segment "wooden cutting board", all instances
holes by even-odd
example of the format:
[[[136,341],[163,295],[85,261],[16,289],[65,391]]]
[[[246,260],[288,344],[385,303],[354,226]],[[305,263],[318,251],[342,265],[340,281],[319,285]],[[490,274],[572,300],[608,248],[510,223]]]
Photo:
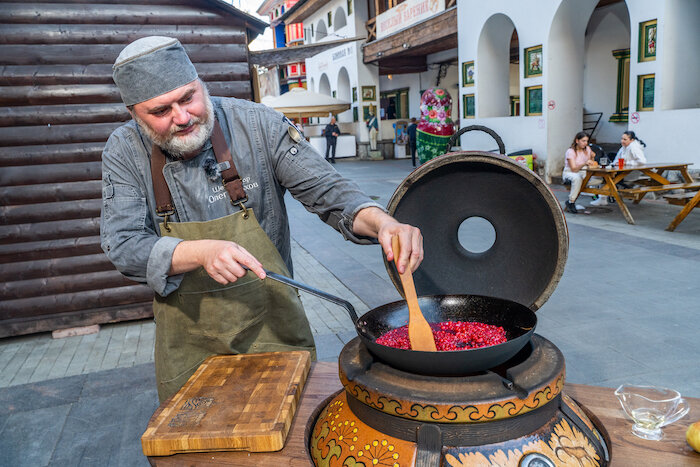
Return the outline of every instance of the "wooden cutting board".
[[[294,351],[209,357],[180,390],[157,410],[141,439],[143,452],[147,456],[164,456],[183,452],[242,450],[257,452],[282,450],[310,368],[310,353],[306,351]]]

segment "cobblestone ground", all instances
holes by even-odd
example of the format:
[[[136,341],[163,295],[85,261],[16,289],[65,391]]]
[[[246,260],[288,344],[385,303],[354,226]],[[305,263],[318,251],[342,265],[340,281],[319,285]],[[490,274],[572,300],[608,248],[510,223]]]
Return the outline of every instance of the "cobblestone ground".
[[[145,363],[153,362],[153,357],[155,326],[152,320],[103,325],[99,333],[53,340],[50,333],[4,339],[0,340],[0,388],[119,368],[126,368]],[[347,341],[355,335],[354,328],[345,308],[301,291],[301,297],[317,343],[319,360],[333,360]],[[369,309],[366,305],[296,242],[292,243],[292,251],[296,280],[349,301],[360,315]]]
[[[565,271],[553,295],[538,312],[537,332],[555,343],[566,357],[567,381],[613,387],[623,383],[669,386],[688,396],[700,397],[698,311],[700,307],[700,210],[696,210],[672,233],[663,230],[680,209],[659,199],[628,205],[637,225],[627,225],[615,205],[577,215],[566,214],[570,236],[569,253]],[[148,466],[141,452],[140,437],[158,403],[152,364],[154,325],[150,320],[102,326],[98,334],[53,340],[49,334],[0,339],[0,466]],[[379,245],[361,246],[351,244],[290,198],[287,203],[291,225],[295,279],[350,301],[359,313],[400,298],[387,276]],[[356,334],[344,308],[301,292],[317,345],[319,360],[335,360],[345,342]],[[381,204],[386,206],[396,187],[411,172],[410,160],[348,162],[341,160],[335,167]],[[550,187],[562,204],[568,192],[562,187]],[[578,202],[586,206],[590,200],[583,198]]]

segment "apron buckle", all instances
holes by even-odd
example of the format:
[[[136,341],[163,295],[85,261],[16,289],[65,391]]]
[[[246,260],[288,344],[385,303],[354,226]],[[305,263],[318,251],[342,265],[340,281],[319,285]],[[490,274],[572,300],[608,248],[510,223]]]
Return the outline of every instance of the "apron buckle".
[[[175,210],[170,210],[162,212],[157,212],[158,217],[163,217],[163,227],[170,233],[171,229],[168,223],[169,217],[174,214],[175,214]]]
[[[233,203],[235,205],[240,207],[240,208],[243,212],[243,217],[244,219],[248,219],[249,217],[248,211],[245,205],[244,206],[244,201],[247,201],[247,197],[245,200],[243,200]]]
[[[246,196],[244,197],[239,199],[235,201],[231,201],[234,206],[238,206],[243,212],[243,218],[247,220],[249,216],[248,211],[244,203],[248,201],[248,197]]]

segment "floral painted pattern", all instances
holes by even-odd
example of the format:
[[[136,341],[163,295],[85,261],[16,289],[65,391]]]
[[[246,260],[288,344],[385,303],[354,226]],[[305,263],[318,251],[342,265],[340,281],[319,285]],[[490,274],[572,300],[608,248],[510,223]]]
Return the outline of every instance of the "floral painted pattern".
[[[371,467],[375,466],[388,467],[394,467],[413,466],[415,453],[415,444],[396,439],[389,439],[386,435],[371,428],[356,418],[346,405],[346,393],[342,392],[322,411],[311,434],[310,445],[310,452],[315,465],[322,467]]]
[[[586,436],[562,417],[554,426],[553,432],[549,434],[548,439],[536,438],[523,445],[517,440],[506,442],[507,446],[490,453],[482,448],[460,448],[452,449],[444,456],[448,466],[453,467],[527,467],[521,461],[526,458],[534,458],[532,465],[550,465],[560,467],[598,467],[602,464],[600,457]]]

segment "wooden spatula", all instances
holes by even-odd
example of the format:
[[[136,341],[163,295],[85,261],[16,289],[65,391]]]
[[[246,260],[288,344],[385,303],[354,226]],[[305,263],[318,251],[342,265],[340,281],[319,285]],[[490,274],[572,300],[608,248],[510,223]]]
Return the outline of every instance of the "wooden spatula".
[[[437,351],[430,325],[424,317],[420,309],[410,267],[407,267],[403,274],[399,273],[403,289],[409,312],[409,317],[408,332],[412,350],[423,351]],[[394,260],[398,270],[400,248],[398,236],[392,237],[392,248],[394,256]]]

